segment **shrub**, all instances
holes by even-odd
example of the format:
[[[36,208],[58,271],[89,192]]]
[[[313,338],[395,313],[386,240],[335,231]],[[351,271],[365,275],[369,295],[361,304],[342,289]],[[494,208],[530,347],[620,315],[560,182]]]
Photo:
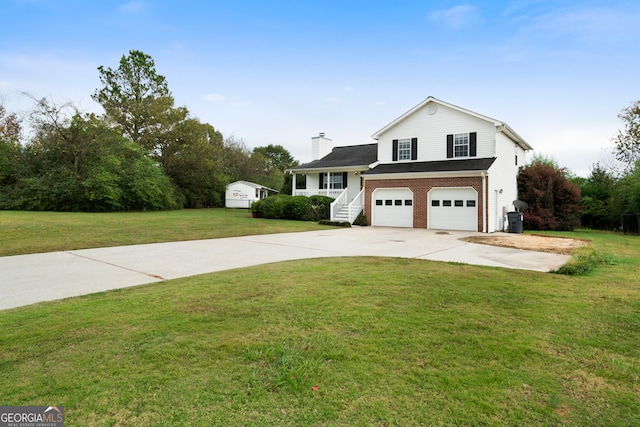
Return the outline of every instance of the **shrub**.
[[[576,184],[568,180],[568,172],[563,168],[559,168],[553,162],[538,159],[534,159],[532,164],[521,169],[517,178],[519,198],[528,204],[529,209],[524,212],[524,225],[525,229],[546,230],[560,230],[567,231],[572,230],[580,225],[580,204],[581,200],[580,189]]]
[[[257,209],[258,215],[261,217],[271,219],[281,219],[285,218],[285,209],[286,203],[285,199],[292,196],[286,195],[273,195],[275,196],[270,196],[264,199],[258,204]]]
[[[312,220],[318,221],[324,219],[328,220],[330,217],[330,205],[335,199],[325,196],[318,195],[314,195],[309,197],[309,201],[311,208]]]
[[[256,213],[256,216],[271,219],[282,219],[312,221],[316,221],[329,218],[330,203],[335,199],[322,196],[314,196],[310,197],[302,196],[292,196],[284,194],[274,195],[258,201],[254,202],[251,207],[251,211]]]
[[[553,273],[576,276],[577,275],[582,275],[587,273],[594,269],[601,261],[592,248],[587,246],[583,246],[575,249],[569,261],[558,269],[551,272]]]
[[[347,221],[340,221],[320,220],[318,223],[321,225],[325,225],[332,226],[349,228],[352,225]]]
[[[356,218],[354,222],[353,223],[354,225],[363,226],[367,226],[367,219],[363,212],[361,212]]]
[[[306,196],[290,196],[285,200],[285,204],[284,211],[285,219],[294,220],[299,220],[308,221],[312,219],[311,208],[309,200]]]

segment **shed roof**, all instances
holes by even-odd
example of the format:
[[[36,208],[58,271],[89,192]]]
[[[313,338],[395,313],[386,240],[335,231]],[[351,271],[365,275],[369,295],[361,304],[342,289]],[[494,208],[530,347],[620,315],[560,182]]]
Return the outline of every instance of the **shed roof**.
[[[255,183],[247,181],[241,180],[228,184],[227,188],[235,184],[243,184],[251,187],[260,189],[264,189],[275,192],[279,192],[278,191],[268,187]]]

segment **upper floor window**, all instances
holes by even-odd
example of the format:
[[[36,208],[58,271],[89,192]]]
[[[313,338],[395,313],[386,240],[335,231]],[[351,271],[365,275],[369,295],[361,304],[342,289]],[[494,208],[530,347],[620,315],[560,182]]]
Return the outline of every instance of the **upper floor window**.
[[[471,133],[451,134],[447,135],[447,158],[470,157],[475,157],[477,152],[477,132],[469,132]]]
[[[469,134],[454,134],[454,157],[469,157]]]
[[[398,160],[410,160],[411,158],[411,140],[407,138],[405,139],[399,139],[398,142]]]
[[[394,139],[392,142],[392,160],[396,161],[417,160],[417,146],[418,138],[404,138],[402,139]]]

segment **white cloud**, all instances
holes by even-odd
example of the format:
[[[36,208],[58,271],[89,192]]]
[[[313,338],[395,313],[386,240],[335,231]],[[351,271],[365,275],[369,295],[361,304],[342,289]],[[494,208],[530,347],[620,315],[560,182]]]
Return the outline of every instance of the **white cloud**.
[[[131,1],[133,2],[126,3],[118,7],[118,10],[126,14],[130,14],[134,15],[139,13],[142,12],[145,7],[145,5],[143,1]]]
[[[636,25],[640,17],[640,10],[637,6],[613,5],[609,7],[595,7],[583,6],[559,8],[529,18],[521,16],[517,19],[527,23],[521,26],[523,30],[531,32],[538,36],[544,35],[551,39],[566,37],[573,37],[584,40],[598,41],[607,43],[613,40],[622,40],[631,41],[640,39],[640,27]]]
[[[346,86],[345,88],[344,86],[344,91],[347,92],[353,92],[356,90],[351,86]]]
[[[375,107],[379,107],[387,105],[385,101],[378,101],[373,104]]]
[[[467,4],[463,4],[461,5],[454,6],[448,9],[442,9],[434,11],[429,14],[430,21],[443,25],[452,29],[461,29],[469,26],[480,20],[480,10],[475,6]]]
[[[202,99],[209,102],[216,103],[221,103],[225,101],[226,101],[226,99],[223,95],[215,93],[210,93],[203,96]]]

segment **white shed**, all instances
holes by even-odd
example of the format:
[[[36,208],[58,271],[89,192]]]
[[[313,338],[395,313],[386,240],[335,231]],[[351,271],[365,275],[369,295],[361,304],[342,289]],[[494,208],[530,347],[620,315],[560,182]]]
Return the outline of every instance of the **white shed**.
[[[227,186],[225,198],[225,207],[230,208],[243,208],[248,209],[254,201],[260,200],[267,197],[271,193],[277,193],[278,191],[258,184],[246,181],[236,181]]]

